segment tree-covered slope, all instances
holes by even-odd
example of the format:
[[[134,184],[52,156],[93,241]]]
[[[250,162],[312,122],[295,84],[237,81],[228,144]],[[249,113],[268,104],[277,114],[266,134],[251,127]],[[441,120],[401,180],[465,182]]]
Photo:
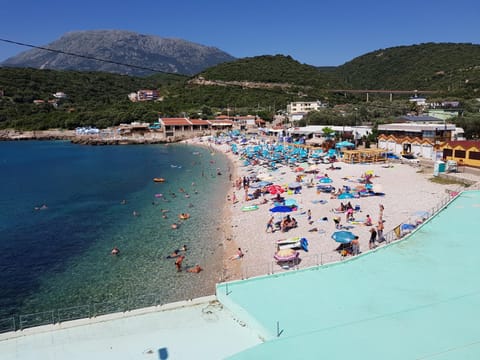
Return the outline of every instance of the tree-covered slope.
[[[428,43],[418,45],[394,47],[386,49],[381,49],[358,57],[337,68],[336,73],[340,81],[344,83],[347,88],[358,89],[414,89],[450,91],[464,90],[469,91],[480,87],[480,45],[448,43]]]
[[[267,55],[249,58],[245,58],[234,61],[223,63],[213,67],[209,68],[196,76],[207,80],[231,82],[235,81],[284,84],[293,84],[299,86],[313,86],[321,88],[326,88],[335,85],[335,79],[332,75],[332,71],[322,71],[313,66],[300,63],[289,56],[277,55],[272,56]]]

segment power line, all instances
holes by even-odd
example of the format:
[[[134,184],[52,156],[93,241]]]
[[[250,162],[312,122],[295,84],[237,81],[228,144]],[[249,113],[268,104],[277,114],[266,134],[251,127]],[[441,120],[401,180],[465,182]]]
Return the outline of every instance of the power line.
[[[97,58],[97,57],[79,54],[48,48],[20,42],[15,41],[7,39],[0,38],[0,41],[7,43],[38,49],[52,52],[81,58],[113,64],[133,68],[144,70],[169,74],[168,72],[160,70],[147,67],[130,64],[115,61],[106,59]]]

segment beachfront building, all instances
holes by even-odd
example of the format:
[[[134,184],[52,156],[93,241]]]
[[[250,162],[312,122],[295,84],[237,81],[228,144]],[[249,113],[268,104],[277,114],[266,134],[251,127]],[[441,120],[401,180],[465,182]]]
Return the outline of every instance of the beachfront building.
[[[233,120],[232,120],[228,118],[217,118],[212,120],[207,120],[211,127],[212,132],[213,131],[228,131],[232,130],[234,124]]]
[[[452,139],[456,136],[463,136],[463,129],[458,128],[453,124],[449,124],[442,121],[441,123],[437,122],[432,123],[424,122],[407,122],[378,125],[378,130],[379,134],[388,135],[393,135],[397,137],[417,137],[421,139],[427,139],[434,142],[438,142]]]
[[[476,167],[480,167],[480,141],[448,141],[440,145],[441,154],[444,161],[452,160],[461,166],[462,165]]]
[[[305,137],[307,144],[321,144],[323,141],[324,129],[327,128],[333,130],[333,136],[344,139],[350,139],[355,141],[355,142],[359,141],[363,137],[369,135],[372,131],[371,127],[365,126],[342,126],[320,125],[310,125],[303,127],[294,127],[287,129],[287,135],[294,138]]]
[[[199,135],[201,136],[205,135],[209,128],[209,123],[205,120],[198,119],[178,118],[159,118],[159,121],[163,135],[164,139],[169,140],[173,140],[177,139],[186,138]]]
[[[419,157],[431,160],[436,160],[438,157],[438,151],[435,145],[435,142],[430,139],[425,138],[423,139],[417,136],[399,136],[380,134],[377,140],[378,148],[390,152],[397,154],[412,154]]]

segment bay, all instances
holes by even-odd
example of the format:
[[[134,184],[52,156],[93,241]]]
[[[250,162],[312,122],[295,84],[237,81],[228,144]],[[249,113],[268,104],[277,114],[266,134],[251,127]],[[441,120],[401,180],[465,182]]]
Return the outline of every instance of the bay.
[[[157,303],[165,303],[214,293],[214,285],[222,273],[223,208],[228,187],[229,164],[226,157],[207,148],[182,144],[114,146],[102,147],[75,145],[68,142],[50,141],[7,142],[0,143],[0,317],[77,307],[112,306],[111,311],[151,304],[152,299]],[[176,271],[173,260],[166,259],[166,255],[185,244],[188,248],[184,263],[186,267],[200,264],[206,271],[196,274]],[[120,249],[120,256],[113,256],[109,253],[115,245]],[[187,220],[179,220],[177,215],[184,212],[192,216]],[[166,178],[164,183],[153,183],[153,177]],[[171,228],[172,222],[181,225],[175,230]]]

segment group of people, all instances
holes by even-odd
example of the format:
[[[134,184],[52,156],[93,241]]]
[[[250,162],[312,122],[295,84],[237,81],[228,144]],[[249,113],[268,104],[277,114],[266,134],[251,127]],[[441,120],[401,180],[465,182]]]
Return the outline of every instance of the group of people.
[[[286,215],[280,222],[280,229],[282,232],[286,232],[290,229],[294,228],[298,226],[297,220],[289,215]]]
[[[174,250],[167,258],[168,259],[174,258],[175,262],[174,263],[177,270],[177,272],[181,272],[182,268],[183,262],[186,257],[184,254],[181,254],[182,251],[183,253],[187,251],[187,246],[183,244],[183,247],[179,249]],[[195,266],[187,268],[186,271],[192,273],[198,273],[202,271],[204,270],[202,269],[200,265],[196,264]]]

